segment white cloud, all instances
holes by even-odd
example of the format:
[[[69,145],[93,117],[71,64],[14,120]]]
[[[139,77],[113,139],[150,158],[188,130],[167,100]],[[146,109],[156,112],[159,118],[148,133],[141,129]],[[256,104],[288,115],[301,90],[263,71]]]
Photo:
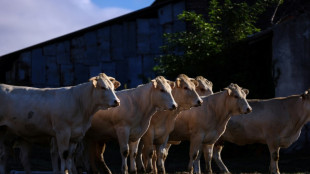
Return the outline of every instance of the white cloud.
[[[92,4],[90,0],[0,0],[0,56],[47,40],[87,27],[130,12],[132,10],[120,8],[100,8]]]

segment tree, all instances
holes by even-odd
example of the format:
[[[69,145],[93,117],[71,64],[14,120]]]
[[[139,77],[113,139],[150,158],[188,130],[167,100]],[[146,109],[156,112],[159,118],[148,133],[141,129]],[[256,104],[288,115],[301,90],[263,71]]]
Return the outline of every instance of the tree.
[[[206,19],[201,15],[191,12],[185,11],[177,17],[190,25],[190,30],[177,33],[164,33],[165,42],[162,48],[163,54],[157,58],[158,64],[154,69],[158,73],[172,78],[181,73],[185,73],[191,76],[200,75],[204,75],[211,80],[222,87],[226,86],[230,82],[238,82],[249,78],[242,68],[230,67],[233,65],[239,66],[244,65],[244,57],[246,60],[246,50],[241,50],[240,47],[244,47],[244,40],[250,35],[260,31],[255,25],[259,15],[263,13],[267,7],[274,4],[278,4],[278,1],[258,0],[254,3],[250,5],[245,2],[238,3],[234,3],[229,0],[225,0],[221,3],[216,0],[210,0],[208,15]],[[231,57],[232,54],[236,54],[235,50],[242,51],[233,56],[239,57],[239,63],[243,61],[241,64],[236,63],[236,58]],[[227,79],[227,74],[231,75]]]

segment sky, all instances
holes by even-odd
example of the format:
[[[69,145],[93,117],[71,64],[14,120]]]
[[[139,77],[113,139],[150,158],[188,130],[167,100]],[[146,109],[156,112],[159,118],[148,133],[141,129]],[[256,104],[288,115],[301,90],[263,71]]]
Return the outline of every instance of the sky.
[[[52,39],[96,24],[149,6],[155,1],[153,0],[0,0],[0,56]]]

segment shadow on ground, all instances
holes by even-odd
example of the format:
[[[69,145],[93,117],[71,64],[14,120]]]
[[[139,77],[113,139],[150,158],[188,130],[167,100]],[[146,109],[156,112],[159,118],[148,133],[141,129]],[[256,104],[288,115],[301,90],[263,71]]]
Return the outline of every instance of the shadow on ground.
[[[255,144],[255,145],[238,146],[230,143],[226,143],[222,153],[222,158],[231,173],[268,173],[269,163],[270,159],[268,150],[266,145]],[[309,173],[310,169],[310,153],[303,151],[297,152],[293,154],[287,154],[281,151],[279,165],[281,173]],[[186,171],[188,161],[189,143],[187,142],[183,142],[179,145],[171,146],[165,166],[168,173],[173,173]],[[31,161],[33,170],[46,171],[51,170],[51,166],[49,152],[47,148],[37,146],[32,150]],[[106,148],[105,159],[108,165],[113,173],[120,173],[121,163],[121,159],[119,149],[117,143],[108,143]],[[14,152],[8,162],[8,170],[23,170],[18,158],[18,151]],[[213,171],[218,174],[219,170],[213,161],[212,163]],[[205,166],[203,158],[201,161],[202,172],[205,172]]]

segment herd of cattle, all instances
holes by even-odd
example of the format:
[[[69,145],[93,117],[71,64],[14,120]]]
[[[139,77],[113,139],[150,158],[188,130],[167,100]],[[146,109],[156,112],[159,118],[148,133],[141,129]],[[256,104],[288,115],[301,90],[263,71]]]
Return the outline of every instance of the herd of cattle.
[[[310,119],[310,94],[308,89],[304,94],[265,100],[247,100],[246,97],[249,91],[240,87],[236,84],[231,84],[222,91],[216,93],[212,92],[213,83],[203,77],[199,76],[194,79],[182,74],[177,77],[174,82],[159,76],[147,83],[132,89],[114,91],[121,84],[117,80],[102,73],[92,78],[87,82],[76,86],[57,88],[39,88],[15,86],[0,84],[0,174],[6,174],[6,163],[13,146],[20,148],[20,159],[26,173],[31,174],[31,168],[29,157],[29,152],[33,143],[50,147],[51,160],[54,173],[81,173],[81,168],[92,173],[111,173],[104,160],[103,154],[108,141],[118,141],[122,160],[121,173],[135,173],[139,172],[148,173],[165,173],[164,163],[171,145],[176,144],[186,140],[190,142],[188,172],[201,173],[199,158],[203,153],[206,163],[206,173],[212,173],[211,164],[212,157],[223,173],[230,173],[221,159],[222,142],[227,141],[241,145],[245,144],[260,143],[267,144],[270,152],[270,173],[280,173],[278,168],[279,152],[280,148],[289,146],[298,139],[302,128]],[[128,156],[130,165],[128,170],[127,161]]]

